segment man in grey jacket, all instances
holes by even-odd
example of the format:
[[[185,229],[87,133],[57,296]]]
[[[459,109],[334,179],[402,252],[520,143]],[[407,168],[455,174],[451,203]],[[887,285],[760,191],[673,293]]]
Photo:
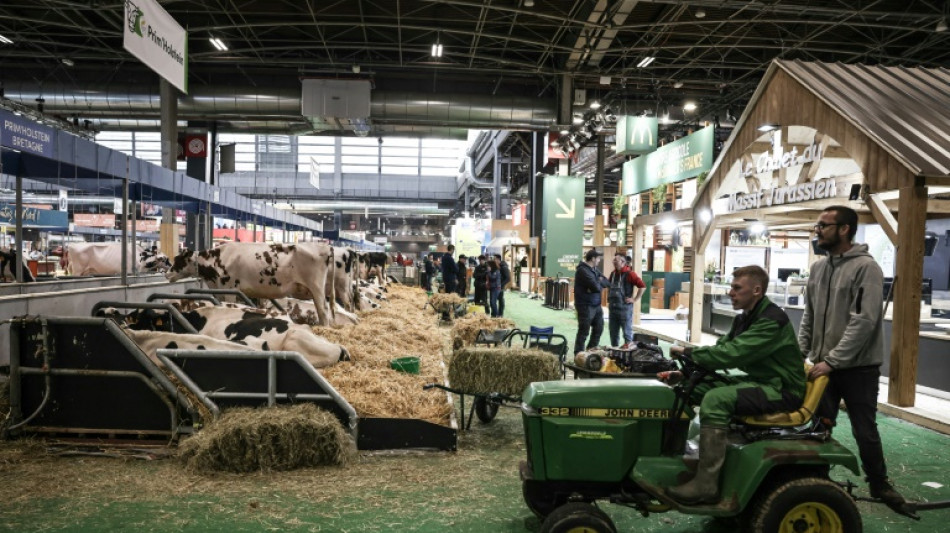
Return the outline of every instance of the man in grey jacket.
[[[889,484],[881,441],[876,422],[877,400],[880,372],[884,357],[883,302],[883,271],[869,253],[867,245],[852,243],[857,230],[858,216],[854,210],[843,206],[832,206],[823,210],[814,227],[819,246],[828,254],[812,266],[806,290],[806,304],[799,331],[798,342],[803,354],[814,363],[808,377],[829,375],[829,382],[822,398],[817,415],[832,422],[837,418],[840,402],[845,401],[871,496],[882,500],[892,508],[901,508],[905,499]]]

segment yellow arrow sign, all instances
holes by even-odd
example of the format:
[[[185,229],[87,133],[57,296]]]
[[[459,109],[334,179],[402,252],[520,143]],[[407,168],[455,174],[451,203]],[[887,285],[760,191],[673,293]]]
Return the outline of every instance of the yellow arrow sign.
[[[555,214],[555,218],[567,218],[571,219],[575,218],[576,210],[576,199],[571,199],[570,209],[569,209],[559,197],[556,200],[558,204],[564,212]]]

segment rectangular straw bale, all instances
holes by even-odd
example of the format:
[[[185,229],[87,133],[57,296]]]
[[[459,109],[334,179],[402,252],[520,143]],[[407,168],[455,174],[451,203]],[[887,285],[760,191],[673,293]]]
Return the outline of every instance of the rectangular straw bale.
[[[449,366],[449,380],[452,387],[466,392],[481,393],[497,392],[512,396],[520,396],[529,383],[540,381],[558,380],[562,376],[559,362],[553,354],[535,349],[511,348],[467,347],[456,351]]]

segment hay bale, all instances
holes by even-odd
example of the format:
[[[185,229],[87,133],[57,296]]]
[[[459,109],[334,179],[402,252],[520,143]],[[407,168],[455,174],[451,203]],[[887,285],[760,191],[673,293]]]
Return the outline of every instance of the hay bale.
[[[437,293],[430,296],[429,303],[436,313],[453,313],[458,306],[465,304],[468,302],[467,298],[462,297],[454,293]]]
[[[512,329],[516,326],[512,320],[504,318],[493,318],[483,314],[470,314],[458,319],[453,326],[451,332],[452,343],[455,350],[467,346],[472,346],[480,330],[485,329],[491,331],[499,329]]]
[[[334,415],[309,403],[295,405],[260,408],[237,408],[229,410],[194,436],[181,443],[179,453],[187,468],[199,471],[226,471],[242,473],[260,471],[281,471],[313,466],[346,464],[355,453],[355,444]]]
[[[456,351],[449,366],[448,376],[452,387],[463,391],[482,393],[497,392],[512,396],[520,396],[529,383],[540,381],[557,380],[561,378],[561,369],[558,359],[553,354],[536,349],[508,348],[468,347]]]

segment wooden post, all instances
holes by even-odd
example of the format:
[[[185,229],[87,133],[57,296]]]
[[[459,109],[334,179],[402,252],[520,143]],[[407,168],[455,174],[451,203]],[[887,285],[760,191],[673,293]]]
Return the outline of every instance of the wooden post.
[[[707,223],[703,223],[699,215],[704,208],[700,205],[694,206],[692,251],[693,255],[692,269],[690,275],[690,280],[688,326],[688,341],[698,345],[702,334],[702,315],[704,288],[705,250],[708,246],[716,226],[716,219],[712,219]]]
[[[890,361],[888,402],[899,407],[911,407],[915,405],[916,382],[919,342],[924,235],[926,224],[927,188],[921,185],[900,188],[897,235],[898,245],[894,299]]]

